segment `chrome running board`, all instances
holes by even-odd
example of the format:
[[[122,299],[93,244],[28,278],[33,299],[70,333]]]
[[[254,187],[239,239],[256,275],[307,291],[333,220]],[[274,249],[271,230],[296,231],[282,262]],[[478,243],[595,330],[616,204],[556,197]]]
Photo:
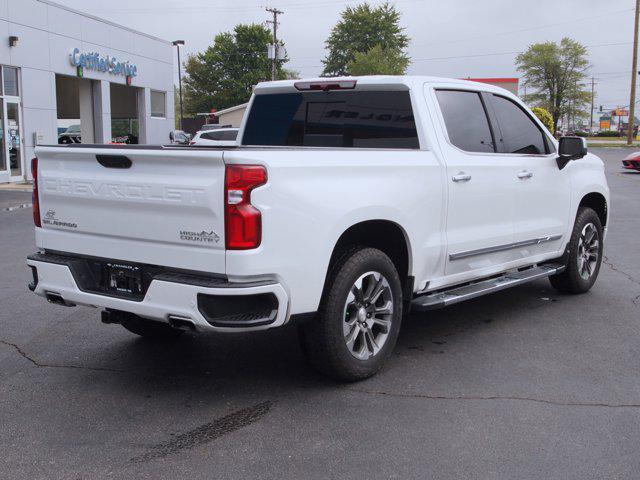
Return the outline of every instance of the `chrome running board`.
[[[413,299],[412,304],[412,308],[420,311],[436,309],[495,292],[526,283],[540,278],[544,278],[562,272],[566,266],[557,264],[545,264],[518,271],[508,272],[496,277],[467,284],[460,286],[451,287],[450,289],[427,293]]]

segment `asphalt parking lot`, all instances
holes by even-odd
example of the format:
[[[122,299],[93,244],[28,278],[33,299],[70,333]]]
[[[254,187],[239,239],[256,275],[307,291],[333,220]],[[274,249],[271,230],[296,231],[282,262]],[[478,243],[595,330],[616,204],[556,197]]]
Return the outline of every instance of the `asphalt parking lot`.
[[[305,478],[616,479],[638,479],[640,470],[640,174],[622,172],[620,161],[626,149],[591,149],[605,159],[612,196],[612,214],[604,264],[594,290],[583,296],[559,296],[544,280],[438,311],[409,317],[404,325],[394,357],[378,376],[357,384],[336,384],[315,374],[303,361],[294,329],[247,335],[187,337],[175,343],[149,343],[114,325],[102,325],[97,310],[82,307],[66,308],[48,304],[25,289],[30,275],[23,258],[35,250],[30,209],[0,212],[0,478],[15,479]]]
[[[32,194],[28,192],[24,191],[4,190],[0,190],[0,213],[26,207],[32,204]]]

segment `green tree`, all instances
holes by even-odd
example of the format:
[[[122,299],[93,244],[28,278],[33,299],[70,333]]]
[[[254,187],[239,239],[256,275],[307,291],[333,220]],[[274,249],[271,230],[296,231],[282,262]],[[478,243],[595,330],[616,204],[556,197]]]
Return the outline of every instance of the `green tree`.
[[[267,46],[272,40],[270,31],[262,25],[254,24],[241,24],[236,26],[232,32],[221,33],[215,36],[214,43],[203,52],[190,56],[185,63],[185,77],[183,81],[185,114],[191,114],[210,111],[213,107],[219,110],[246,102],[250,98],[253,86],[259,82],[271,79],[271,61],[267,56]],[[282,66],[289,60],[286,58],[277,62],[277,75],[280,80],[294,75]],[[285,45],[281,42],[281,48]]]
[[[409,39],[400,25],[400,14],[395,7],[387,3],[382,4],[377,7],[371,7],[367,2],[353,7],[348,7],[342,12],[340,21],[335,25],[329,37],[325,43],[328,53],[323,61],[324,67],[323,76],[337,76],[348,75],[350,63],[356,61],[356,53],[367,54],[378,45],[386,53],[394,57],[394,62],[401,61],[406,62],[405,70],[409,63],[409,59],[405,52]],[[389,65],[380,65],[387,69]]]
[[[554,134],[554,127],[553,118],[550,112],[546,109],[542,107],[535,107],[531,110],[536,116],[551,133]]]
[[[180,105],[179,90],[178,86],[174,85],[174,111],[175,115],[174,124],[174,128],[177,130],[181,129],[180,120]]]
[[[516,63],[519,71],[523,73],[525,86],[535,89],[534,93],[526,95],[528,100],[546,109],[551,113],[553,120],[553,127],[552,134],[556,131],[560,118],[565,114],[581,115],[585,113],[583,109],[590,100],[590,93],[585,87],[584,82],[589,64],[586,47],[570,38],[563,38],[559,44],[552,42],[547,42],[530,45],[528,49],[516,57]]]
[[[348,65],[348,71],[349,75],[359,76],[368,75],[404,75],[409,64],[409,59],[397,49],[385,50],[379,45],[377,45],[365,53],[356,52],[353,60]]]

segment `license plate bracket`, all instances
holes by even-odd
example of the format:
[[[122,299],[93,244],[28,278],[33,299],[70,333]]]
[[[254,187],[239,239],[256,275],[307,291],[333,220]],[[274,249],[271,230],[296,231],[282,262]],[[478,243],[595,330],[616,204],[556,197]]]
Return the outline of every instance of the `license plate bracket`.
[[[118,263],[107,263],[105,266],[106,280],[106,287],[109,293],[124,295],[131,295],[135,296],[143,294],[143,271],[141,267],[137,265]]]

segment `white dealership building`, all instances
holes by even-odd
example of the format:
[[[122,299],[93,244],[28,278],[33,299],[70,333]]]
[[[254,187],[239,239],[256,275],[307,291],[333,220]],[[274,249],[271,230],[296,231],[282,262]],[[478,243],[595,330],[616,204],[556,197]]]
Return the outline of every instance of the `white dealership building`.
[[[174,127],[173,70],[173,45],[169,42],[45,0],[0,0],[0,183],[30,180],[29,165],[36,145],[73,142],[92,143],[169,143],[169,133]]]

